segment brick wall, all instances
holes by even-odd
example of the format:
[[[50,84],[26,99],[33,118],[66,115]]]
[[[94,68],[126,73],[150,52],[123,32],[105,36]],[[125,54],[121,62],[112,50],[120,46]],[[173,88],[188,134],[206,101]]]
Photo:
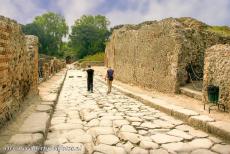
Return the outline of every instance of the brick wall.
[[[5,121],[10,119],[13,113],[18,110],[20,104],[30,92],[32,94],[37,94],[37,85],[38,73],[37,75],[38,70],[37,63],[38,55],[38,51],[37,47],[38,41],[37,37],[33,36],[26,36],[22,33],[20,25],[16,22],[7,18],[0,16],[0,125],[4,123]]]

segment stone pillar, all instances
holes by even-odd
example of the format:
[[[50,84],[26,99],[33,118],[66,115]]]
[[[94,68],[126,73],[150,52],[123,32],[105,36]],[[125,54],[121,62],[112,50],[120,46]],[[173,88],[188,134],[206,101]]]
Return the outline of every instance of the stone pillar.
[[[204,92],[203,102],[206,103],[208,102],[207,91],[207,86],[213,84],[211,85],[219,86],[220,90],[219,97],[219,102],[225,104],[230,110],[230,45],[216,45],[207,49],[205,53],[204,73],[203,86],[203,94]]]

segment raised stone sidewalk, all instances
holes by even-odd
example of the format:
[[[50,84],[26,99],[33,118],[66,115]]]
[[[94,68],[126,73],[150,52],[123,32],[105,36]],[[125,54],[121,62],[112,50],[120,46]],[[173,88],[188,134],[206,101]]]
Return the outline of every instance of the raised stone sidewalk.
[[[16,153],[37,153],[37,150],[31,150],[16,149],[17,147],[20,148],[24,148],[32,146],[43,146],[45,140],[47,135],[51,117],[56,103],[62,86],[65,78],[66,73],[66,69],[63,70],[56,74],[49,80],[40,84],[39,87],[39,94],[41,101],[41,103],[36,107],[35,112],[34,112],[27,117],[22,125],[19,129],[17,134],[13,135],[8,142],[0,151],[0,153],[5,153],[6,148],[11,148],[7,154]]]

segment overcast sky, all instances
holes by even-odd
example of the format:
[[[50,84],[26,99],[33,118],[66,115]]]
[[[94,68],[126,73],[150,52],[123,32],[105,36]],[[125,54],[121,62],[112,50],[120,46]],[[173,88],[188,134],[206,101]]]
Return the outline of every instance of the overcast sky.
[[[148,20],[157,20],[169,17],[180,17],[187,16],[196,18],[207,23],[211,25],[226,25],[230,26],[230,0],[0,0],[0,15],[1,15],[15,19],[20,23],[24,24],[29,23],[33,21],[34,17],[40,15],[45,12],[50,11],[56,12],[62,14],[66,19],[68,25],[72,25],[74,21],[79,18],[84,14],[89,15],[95,15],[99,14],[104,15],[110,20],[112,26],[119,24],[126,24],[128,23],[133,24],[142,22]]]

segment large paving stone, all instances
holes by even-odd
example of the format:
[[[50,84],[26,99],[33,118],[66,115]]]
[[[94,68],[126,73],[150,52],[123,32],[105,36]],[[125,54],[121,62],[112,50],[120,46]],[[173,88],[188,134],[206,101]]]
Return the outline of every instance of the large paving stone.
[[[69,130],[78,129],[82,129],[83,128],[82,124],[77,123],[71,124],[73,123],[63,123],[59,124],[56,124],[52,126],[49,128],[51,131],[64,130]]]
[[[204,138],[210,136],[206,133],[202,131],[193,129],[188,132],[188,133],[195,137],[202,138]]]
[[[131,122],[142,122],[143,120],[141,118],[137,117],[133,117],[127,116],[126,119]]]
[[[188,143],[190,145],[193,147],[198,149],[201,148],[207,149],[211,147],[213,144],[209,139],[205,138],[200,138],[202,139],[199,138],[197,139],[195,139]]]
[[[120,131],[125,132],[137,133],[136,129],[132,126],[130,125],[123,125],[120,130]]]
[[[174,143],[162,144],[162,147],[168,151],[172,153],[188,153],[194,149],[195,148],[191,146],[187,143],[180,142],[176,142]]]
[[[141,139],[140,146],[141,147],[145,149],[156,149],[160,146],[158,144],[148,141],[142,140]]]
[[[165,150],[160,148],[161,149],[150,150],[150,154],[169,154],[168,151]]]
[[[187,140],[190,140],[194,138],[193,136],[183,131],[176,129],[174,129],[170,131],[166,134],[168,134],[174,136],[180,137]]]
[[[230,154],[230,145],[225,145],[218,144],[214,145],[211,149],[216,152],[223,154]]]
[[[218,154],[216,153],[206,149],[196,149],[198,150],[194,150],[194,151],[190,153],[193,154]]]
[[[111,127],[112,125],[112,121],[107,119],[102,119],[100,122],[99,126],[102,127]]]
[[[138,134],[126,132],[121,132],[120,131],[119,136],[122,140],[129,141],[132,143],[137,144],[139,141],[140,143],[140,138]]]
[[[92,120],[88,122],[85,126],[89,127],[98,126],[100,122],[98,119],[92,119]]]
[[[10,144],[17,145],[42,145],[44,138],[43,134],[39,133],[34,133],[36,134],[19,134],[13,135],[10,139],[8,143]]]
[[[99,135],[97,138],[97,144],[101,144],[114,145],[119,142],[119,138],[114,135]]]
[[[160,128],[160,126],[152,122],[143,122],[140,126],[140,127],[148,129]]]
[[[134,147],[130,153],[131,154],[148,154],[148,151],[142,148],[138,147]]]
[[[87,133],[91,134],[94,138],[95,137],[99,135],[103,135],[114,134],[113,128],[111,127],[91,127],[93,128],[89,128],[87,131]]]
[[[129,123],[129,121],[125,120],[114,120],[113,122],[113,126],[116,127],[121,127],[123,125],[128,125]]]
[[[153,141],[159,144],[169,143],[174,142],[178,142],[184,140],[182,138],[168,135],[164,134],[155,134],[157,135],[152,135],[151,137]]]
[[[47,113],[43,112],[35,112],[37,113],[32,113],[24,122],[19,131],[19,132],[24,133],[43,133],[45,136],[47,129],[48,125],[50,116]]]
[[[130,153],[133,147],[134,147],[132,143],[128,141],[123,145],[123,146],[126,152],[129,153]]]
[[[161,127],[162,128],[167,128],[165,129],[169,128],[173,128],[174,126],[174,125],[166,121],[160,120],[154,120],[154,124],[155,124]]]

